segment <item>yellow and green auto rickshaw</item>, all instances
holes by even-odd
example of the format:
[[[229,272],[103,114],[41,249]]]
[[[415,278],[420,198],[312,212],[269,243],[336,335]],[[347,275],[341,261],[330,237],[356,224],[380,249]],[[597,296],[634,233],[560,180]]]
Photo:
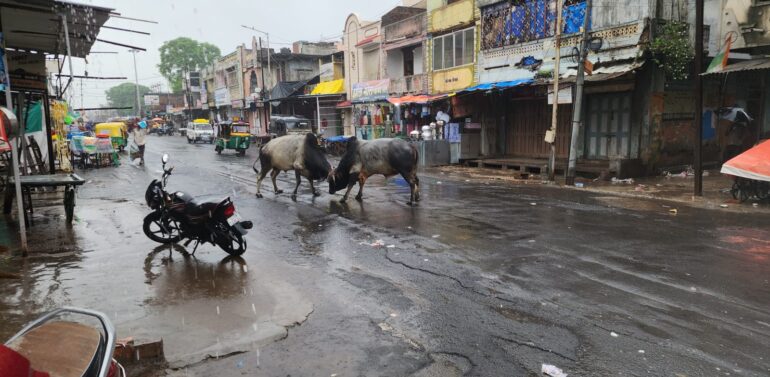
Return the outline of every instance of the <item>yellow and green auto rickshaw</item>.
[[[250,145],[250,137],[251,137],[249,124],[244,122],[233,122],[227,121],[219,124],[219,133],[216,142],[215,150],[219,154],[226,149],[236,150],[238,156],[244,156]]]
[[[96,135],[109,135],[114,148],[122,152],[127,145],[128,134],[127,131],[127,127],[125,123],[121,122],[112,122],[110,123],[101,123],[96,125],[94,131]]]

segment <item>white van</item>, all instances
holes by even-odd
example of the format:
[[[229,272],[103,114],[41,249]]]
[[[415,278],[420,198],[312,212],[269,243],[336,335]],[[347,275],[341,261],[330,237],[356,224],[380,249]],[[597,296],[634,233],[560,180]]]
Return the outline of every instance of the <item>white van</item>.
[[[186,134],[187,139],[189,143],[196,143],[200,141],[207,142],[212,145],[215,139],[213,127],[209,124],[203,123],[189,123]]]

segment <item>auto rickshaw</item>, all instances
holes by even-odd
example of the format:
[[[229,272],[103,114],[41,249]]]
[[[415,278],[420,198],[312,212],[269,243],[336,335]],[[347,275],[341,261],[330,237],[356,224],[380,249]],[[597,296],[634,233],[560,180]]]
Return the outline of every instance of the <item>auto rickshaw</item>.
[[[248,123],[242,122],[233,122],[227,121],[219,124],[220,128],[220,131],[216,141],[215,151],[219,154],[226,149],[231,149],[236,150],[238,156],[244,156],[250,145],[250,127]]]
[[[113,148],[122,152],[127,145],[127,141],[128,137],[127,128],[126,124],[122,122],[113,122],[111,123],[101,123],[96,125],[94,130],[96,135],[109,135],[113,145]]]

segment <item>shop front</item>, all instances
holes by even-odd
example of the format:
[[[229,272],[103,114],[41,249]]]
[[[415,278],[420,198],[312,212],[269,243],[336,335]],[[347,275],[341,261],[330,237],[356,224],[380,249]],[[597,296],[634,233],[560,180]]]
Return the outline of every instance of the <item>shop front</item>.
[[[353,118],[352,122],[355,127],[355,136],[363,140],[370,140],[385,137],[389,137],[393,135],[393,123],[395,106],[388,102],[390,81],[389,79],[355,83],[352,87],[352,114]]]

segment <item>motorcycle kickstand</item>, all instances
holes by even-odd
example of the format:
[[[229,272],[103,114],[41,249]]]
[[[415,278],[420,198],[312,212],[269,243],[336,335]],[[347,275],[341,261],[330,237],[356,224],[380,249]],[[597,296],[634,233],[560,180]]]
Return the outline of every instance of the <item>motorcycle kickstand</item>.
[[[198,240],[196,240],[196,243],[193,249],[192,256],[194,256],[196,251],[197,251],[198,246],[200,245],[200,241]]]

